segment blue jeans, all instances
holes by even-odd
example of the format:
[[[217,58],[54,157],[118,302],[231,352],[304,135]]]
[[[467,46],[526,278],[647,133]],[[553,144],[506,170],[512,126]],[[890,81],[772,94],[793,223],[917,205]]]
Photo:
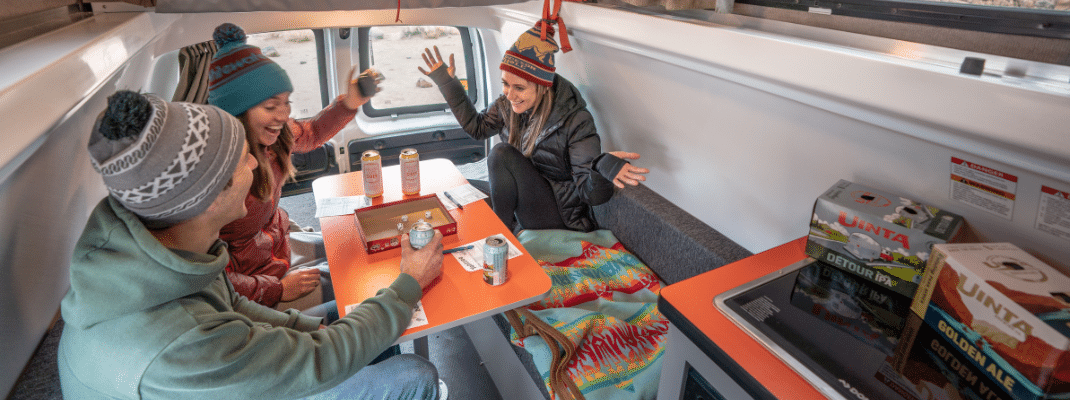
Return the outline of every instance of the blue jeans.
[[[401,354],[387,359],[377,364],[364,367],[356,374],[332,389],[304,398],[308,400],[429,400],[438,399],[438,373],[436,368],[425,358],[412,354]]]
[[[298,309],[305,315],[324,318],[323,324],[328,325],[339,318],[328,264],[326,259],[321,232],[291,231],[289,235],[289,240],[291,247],[291,256],[292,268],[315,268],[320,270],[320,283],[322,290],[322,299],[309,299],[308,301],[317,305],[310,305],[303,303],[294,303],[306,305]]]

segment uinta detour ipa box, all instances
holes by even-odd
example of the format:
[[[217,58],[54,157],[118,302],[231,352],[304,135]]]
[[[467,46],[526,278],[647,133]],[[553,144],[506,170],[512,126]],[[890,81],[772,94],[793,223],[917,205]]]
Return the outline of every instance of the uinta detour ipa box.
[[[881,285],[907,297],[912,297],[926,265],[932,245],[953,241],[960,232],[964,231],[964,221],[961,216],[911,200],[841,179],[815,201],[806,250],[808,255]]]

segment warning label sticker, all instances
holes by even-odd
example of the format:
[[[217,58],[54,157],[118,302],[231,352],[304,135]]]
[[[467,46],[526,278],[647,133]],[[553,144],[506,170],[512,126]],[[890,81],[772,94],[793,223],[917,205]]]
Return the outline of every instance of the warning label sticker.
[[[1070,240],[1070,193],[1042,185],[1036,223],[1036,229],[1063,239]]]
[[[1012,218],[1016,193],[1018,177],[989,167],[952,157],[951,162],[951,177],[950,194],[951,198],[1008,219]]]

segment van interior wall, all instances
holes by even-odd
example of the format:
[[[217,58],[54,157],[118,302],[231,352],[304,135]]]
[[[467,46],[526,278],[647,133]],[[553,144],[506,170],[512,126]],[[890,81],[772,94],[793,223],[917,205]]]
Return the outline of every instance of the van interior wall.
[[[0,350],[5,356],[0,361],[0,393],[8,393],[56,315],[61,300],[69,288],[69,267],[73,250],[91,211],[107,194],[101,178],[92,168],[87,149],[89,134],[99,113],[106,109],[107,97],[119,89],[144,90],[156,58],[152,33],[137,39],[126,37],[151,25],[141,18],[106,18],[85,20],[27,43],[43,46],[37,57],[56,57],[39,60],[23,59],[11,65],[41,68],[31,71],[5,69],[6,73],[16,75],[14,82],[0,90],[5,97],[28,99],[18,104],[4,103],[5,126],[9,133],[8,140],[30,143],[22,153],[4,160],[0,191],[0,269]],[[0,55],[0,60],[7,64],[12,51],[22,51],[12,46]],[[56,81],[37,77],[63,77],[74,81]]]
[[[1070,191],[1069,97],[1065,78],[1054,90],[1032,87],[1024,80],[961,76],[954,68],[729,27],[648,16],[584,4],[566,3],[562,13],[570,29],[573,52],[557,55],[558,71],[581,88],[596,119],[605,149],[642,152],[641,166],[652,168],[646,185],[751,251],[759,252],[806,234],[813,200],[840,178],[866,184],[963,214],[981,240],[1011,241],[1067,272],[1067,241],[1035,229],[1041,184]],[[2,348],[8,356],[0,362],[0,391],[6,393],[43,335],[69,285],[68,268],[73,247],[92,208],[106,195],[99,176],[92,170],[85,148],[93,121],[117,88],[161,92],[174,87],[173,59],[161,61],[160,56],[186,45],[210,39],[210,31],[221,22],[235,22],[251,33],[294,28],[393,24],[393,11],[323,13],[253,13],[238,15],[152,16],[150,21],[131,19],[129,23],[158,31],[140,39],[140,48],[127,50],[122,67],[94,79],[92,93],[80,97],[73,109],[34,123],[34,145],[20,155],[17,170],[0,178],[0,260]],[[479,26],[486,35],[490,85],[495,95],[501,91],[495,63],[519,34],[533,25],[541,12],[541,1],[478,9],[404,10],[403,24]],[[1010,220],[950,199],[950,157],[962,158],[1018,176],[1017,197]],[[47,92],[68,86],[44,84],[23,90]],[[7,129],[14,134],[27,125],[8,117]],[[100,42],[133,43],[132,37],[101,37]],[[63,29],[79,29],[100,16]],[[110,62],[113,52],[97,61]]]
[[[1070,191],[1070,144],[1065,134],[1070,100],[1065,70],[1052,91],[1015,78],[977,77],[958,74],[958,66],[947,67],[731,27],[692,23],[669,18],[652,18],[606,8],[566,3],[561,15],[568,21],[574,52],[557,55],[558,72],[571,80],[583,91],[597,122],[604,149],[641,152],[640,165],[652,169],[645,184],[751,251],[759,252],[807,234],[814,200],[841,178],[866,185],[962,214],[980,241],[1011,241],[1069,274],[1067,240],[1036,229],[1041,185]],[[951,157],[956,157],[1018,176],[1016,197],[1010,219],[951,199]],[[521,19],[503,24],[504,38],[530,26],[530,21]]]
[[[0,293],[0,350],[5,356],[0,361],[0,390],[6,393],[11,387],[55,316],[60,301],[69,287],[69,266],[74,246],[91,211],[107,194],[100,176],[93,170],[86,150],[90,131],[98,114],[106,107],[106,98],[118,88],[139,87],[147,75],[146,71],[128,68],[104,81],[98,91],[87,99],[42,137],[44,141],[0,186],[0,244],[0,285],[4,285]],[[147,55],[143,53],[132,56],[132,61]]]

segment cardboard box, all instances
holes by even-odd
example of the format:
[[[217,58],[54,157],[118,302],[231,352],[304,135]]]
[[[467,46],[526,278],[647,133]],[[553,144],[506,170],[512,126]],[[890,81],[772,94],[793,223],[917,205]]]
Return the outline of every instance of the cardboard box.
[[[911,305],[911,312],[948,336],[993,380],[1003,385],[1016,399],[1037,399],[1070,398],[1070,278],[1008,242],[978,244],[941,244],[934,247],[926,274]]]
[[[821,262],[815,262],[801,270],[797,276],[790,300],[791,304],[844,331],[888,355],[892,354],[898,341],[903,325],[903,319],[909,312],[910,300],[876,284],[865,280]]]
[[[876,378],[895,390],[906,399],[931,400],[949,400],[953,399],[976,400],[1015,400],[1001,383],[993,381],[990,375],[975,363],[973,358],[960,350],[960,345],[950,339],[945,330],[938,329],[925,322],[918,316],[910,314],[907,319],[900,342],[889,368],[882,367],[876,374]]]
[[[368,254],[376,253],[400,247],[401,235],[410,231],[412,224],[420,220],[430,223],[433,227],[445,236],[457,233],[457,224],[445,207],[435,194],[421,196],[357,209],[354,213],[356,225],[362,241]],[[431,212],[431,218],[427,217],[427,212]],[[400,223],[401,229],[397,229]]]
[[[907,297],[912,297],[923,273],[932,245],[954,241],[959,233],[964,231],[964,221],[961,216],[894,195],[841,179],[815,201],[806,251],[810,256],[879,284]]]

